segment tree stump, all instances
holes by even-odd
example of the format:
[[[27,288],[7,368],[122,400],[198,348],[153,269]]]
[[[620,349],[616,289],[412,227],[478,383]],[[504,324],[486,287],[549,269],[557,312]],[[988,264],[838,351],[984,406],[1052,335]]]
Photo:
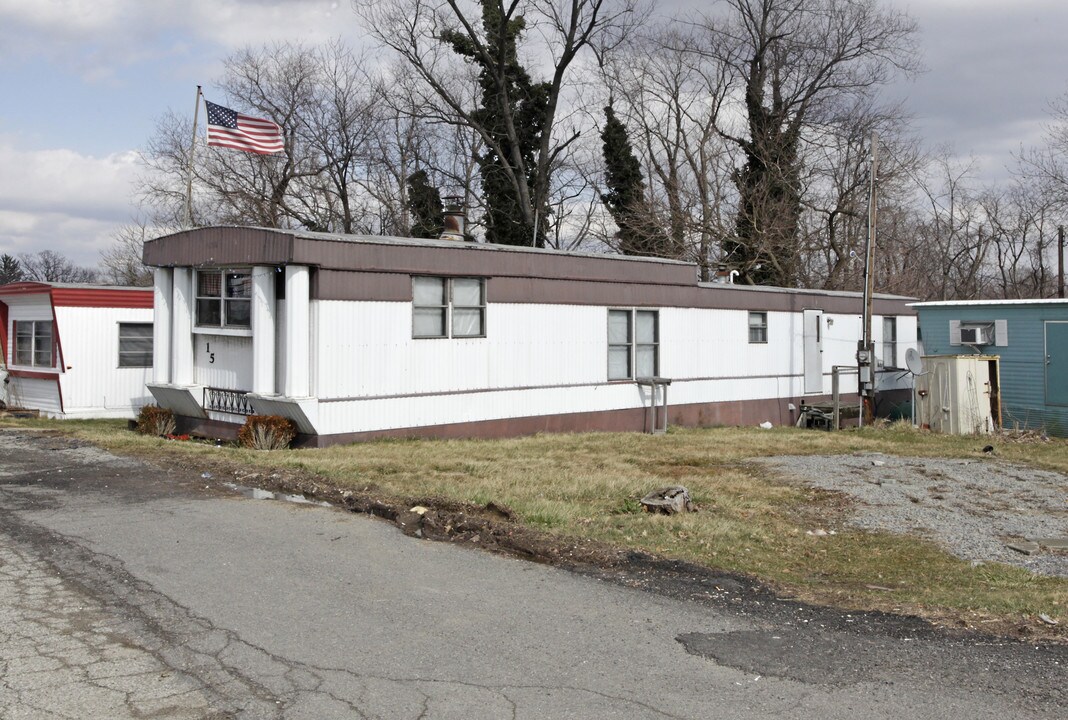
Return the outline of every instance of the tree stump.
[[[687,489],[682,486],[668,486],[649,493],[640,500],[647,512],[667,514],[674,514],[684,512],[695,512],[696,508]]]

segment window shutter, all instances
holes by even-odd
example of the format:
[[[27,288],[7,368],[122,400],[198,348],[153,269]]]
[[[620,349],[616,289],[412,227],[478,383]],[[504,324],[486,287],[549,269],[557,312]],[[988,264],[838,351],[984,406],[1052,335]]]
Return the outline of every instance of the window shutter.
[[[952,346],[961,346],[960,320],[949,320],[949,344]]]
[[[994,320],[994,344],[998,347],[1008,347],[1008,338],[1007,319]]]
[[[10,348],[10,355],[6,357],[7,363],[8,366],[15,364],[18,324],[18,320],[12,320],[11,323]],[[3,351],[6,356],[8,352],[8,348],[4,348]]]

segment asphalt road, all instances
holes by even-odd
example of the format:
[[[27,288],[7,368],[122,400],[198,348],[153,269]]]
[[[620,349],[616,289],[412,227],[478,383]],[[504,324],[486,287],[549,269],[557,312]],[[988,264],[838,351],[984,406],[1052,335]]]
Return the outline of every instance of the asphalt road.
[[[1062,718],[1068,716],[1068,648],[942,637],[917,623],[858,616],[792,612],[740,601],[739,606],[682,600],[479,551],[407,537],[387,523],[329,508],[251,499],[208,485],[194,472],[180,473],[113,456],[76,441],[23,431],[0,430],[0,718],[482,718],[814,718]]]

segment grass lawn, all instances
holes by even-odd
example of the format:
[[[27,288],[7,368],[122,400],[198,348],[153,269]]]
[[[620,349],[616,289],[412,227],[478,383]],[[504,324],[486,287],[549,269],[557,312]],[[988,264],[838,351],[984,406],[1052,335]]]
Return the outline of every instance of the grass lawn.
[[[1037,623],[1039,613],[1061,619],[1053,634],[1064,637],[1068,618],[1068,579],[1039,576],[999,563],[973,567],[920,539],[848,529],[844,525],[850,504],[841,495],[787,483],[748,459],[776,455],[872,452],[925,457],[986,458],[981,447],[992,442],[1000,459],[1068,473],[1068,441],[1030,442],[930,435],[903,425],[832,433],[781,428],[768,431],[746,428],[674,429],[665,436],[603,433],[543,435],[505,440],[379,441],[325,449],[264,452],[145,437],[126,430],[124,422],[3,420],[1,425],[60,429],[118,453],[204,463],[227,461],[258,469],[277,468],[311,474],[339,487],[370,491],[384,498],[443,498],[483,505],[492,502],[510,507],[523,524],[565,537],[592,539],[759,578],[782,592],[811,601],[852,608],[916,613],[949,623],[996,627],[1000,623]],[[648,491],[672,483],[688,487],[701,512],[681,516],[660,516],[641,512],[637,500]],[[808,536],[805,530],[834,527],[839,534],[828,537]]]

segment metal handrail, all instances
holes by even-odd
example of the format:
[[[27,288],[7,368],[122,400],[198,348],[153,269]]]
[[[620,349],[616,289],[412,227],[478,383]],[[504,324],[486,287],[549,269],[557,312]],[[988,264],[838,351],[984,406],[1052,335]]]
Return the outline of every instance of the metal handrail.
[[[247,392],[217,388],[205,387],[203,391],[203,406],[206,410],[238,415],[254,415],[254,410],[247,400]]]

